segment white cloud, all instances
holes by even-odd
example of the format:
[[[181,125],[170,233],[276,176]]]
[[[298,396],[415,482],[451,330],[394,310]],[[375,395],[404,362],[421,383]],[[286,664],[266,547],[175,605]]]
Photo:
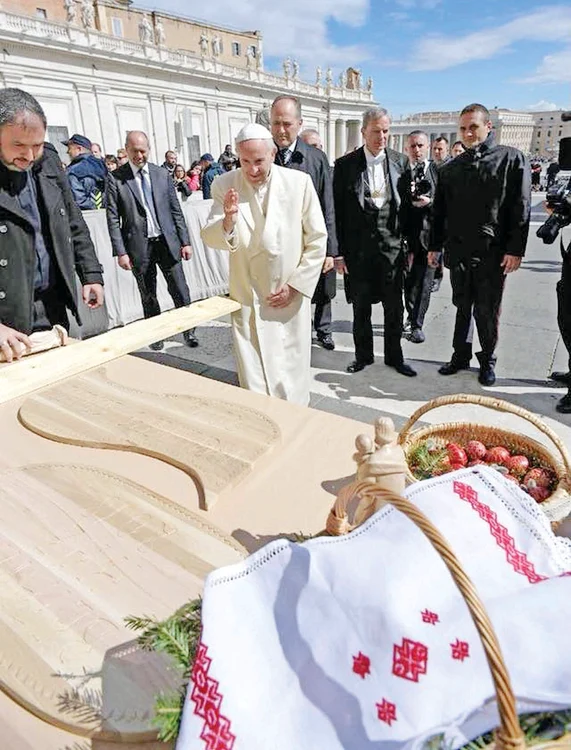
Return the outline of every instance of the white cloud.
[[[472,61],[492,58],[500,53],[508,51],[513,43],[523,41],[546,41],[553,42],[567,40],[571,37],[571,9],[568,5],[543,7],[497,27],[493,27],[461,36],[449,37],[442,35],[435,35],[423,38],[407,66],[412,70],[442,70]],[[555,80],[557,60],[553,63],[553,58],[558,58],[557,54],[545,58],[542,64],[541,80]],[[556,80],[571,80],[571,66],[568,61],[565,73],[570,77],[563,79],[560,71]],[[565,59],[570,59],[568,54]]]
[[[536,103],[529,105],[524,109],[531,112],[553,111],[563,109],[556,104],[545,100],[541,100]]]
[[[571,46],[556,53],[545,56],[533,75],[524,80],[525,83],[571,83]]]
[[[443,0],[396,0],[396,5],[397,5],[403,8],[410,9],[417,8],[426,10],[430,10],[438,6]]]
[[[291,57],[298,60],[303,68],[312,69],[319,65],[324,68],[329,65],[344,68],[371,58],[372,54],[365,45],[335,45],[328,36],[327,22],[331,20],[356,28],[365,24],[370,6],[370,0],[290,0],[286,3],[277,3],[270,0],[217,0],[200,6],[200,19],[206,22],[227,25],[242,30],[260,30],[263,35],[265,57]],[[153,4],[155,8],[183,14],[188,12],[188,0],[154,0]]]

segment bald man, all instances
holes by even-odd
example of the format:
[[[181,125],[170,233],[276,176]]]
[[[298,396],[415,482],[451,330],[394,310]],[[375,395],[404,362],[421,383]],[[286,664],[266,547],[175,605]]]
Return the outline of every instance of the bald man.
[[[217,177],[212,186],[213,205],[207,224],[202,231],[204,242],[211,247],[230,251],[230,296],[242,305],[242,309],[232,315],[233,337],[241,387],[303,405],[309,403],[311,334],[311,299],[321,272],[326,252],[327,232],[319,200],[309,174],[274,164],[276,150],[271,133],[261,125],[251,124],[241,130],[236,139],[241,168]]]
[[[134,274],[141,295],[144,317],[149,318],[160,314],[161,310],[157,298],[157,265],[164,275],[169,293],[176,308],[189,305],[191,300],[181,261],[191,259],[192,253],[187,226],[176,193],[173,181],[166,170],[149,162],[150,146],[146,134],[141,131],[130,131],[125,146],[128,162],[109,174],[107,180],[107,220],[113,251],[121,268]],[[193,331],[184,332],[185,343],[192,347],[199,345]],[[164,346],[164,341],[158,341],[150,346],[155,350],[161,350]]]

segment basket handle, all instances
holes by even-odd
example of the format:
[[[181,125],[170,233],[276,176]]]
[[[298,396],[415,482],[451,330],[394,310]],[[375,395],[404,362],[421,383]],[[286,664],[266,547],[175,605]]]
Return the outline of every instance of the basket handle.
[[[402,446],[416,421],[429,411],[439,407],[458,404],[472,404],[482,406],[497,411],[514,414],[531,423],[541,432],[548,437],[560,453],[567,475],[571,474],[571,458],[564,444],[557,434],[539,417],[523,408],[501,399],[485,396],[476,396],[469,394],[455,394],[447,396],[441,396],[427,402],[417,409],[411,416],[399,433],[398,441]]]
[[[466,573],[446,539],[428,518],[408,499],[367,482],[353,484],[339,505],[334,505],[327,523],[328,531],[334,516],[342,527],[347,503],[356,495],[363,499],[372,500],[376,498],[391,504],[411,520],[424,534],[441,557],[466,603],[482,643],[491,673],[495,689],[499,712],[500,726],[496,734],[496,750],[519,750],[525,748],[525,738],[519,723],[514,695],[509,676],[493,626],[473,583]]]

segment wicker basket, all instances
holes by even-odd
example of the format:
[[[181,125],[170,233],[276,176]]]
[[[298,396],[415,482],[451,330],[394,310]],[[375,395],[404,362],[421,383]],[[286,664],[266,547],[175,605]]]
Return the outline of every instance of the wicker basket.
[[[552,471],[557,476],[557,488],[540,506],[552,523],[558,523],[571,513],[571,459],[565,445],[552,429],[536,415],[522,408],[502,400],[485,396],[476,396],[468,394],[457,394],[433,399],[422,406],[412,415],[399,434],[399,441],[408,457],[416,447],[430,437],[443,439],[447,442],[458,442],[465,445],[469,440],[479,440],[487,446],[503,445],[513,453],[521,453],[534,456],[537,460],[538,465]],[[466,404],[482,406],[497,411],[516,415],[532,424],[541,432],[548,437],[557,450],[558,455],[554,456],[544,445],[527,436],[496,427],[466,422],[456,422],[431,425],[413,430],[415,423],[426,413],[436,408],[458,404]],[[407,484],[418,481],[409,468],[407,474]]]
[[[433,524],[413,503],[401,496],[380,488],[376,485],[366,481],[351,486],[347,493],[340,493],[329,514],[326,528],[330,534],[337,535],[348,533],[354,527],[349,524],[347,514],[347,506],[357,498],[361,502],[369,502],[376,499],[392,505],[410,519],[425,535],[444,562],[467,605],[483,646],[491,673],[496,695],[500,720],[500,725],[495,734],[494,750],[523,750],[526,746],[526,740],[520,725],[516,708],[516,701],[510,679],[495,631],[484,606],[473,583],[466,573],[447,540]],[[542,742],[533,745],[534,750],[562,750],[570,747],[571,735],[566,734],[557,740]]]

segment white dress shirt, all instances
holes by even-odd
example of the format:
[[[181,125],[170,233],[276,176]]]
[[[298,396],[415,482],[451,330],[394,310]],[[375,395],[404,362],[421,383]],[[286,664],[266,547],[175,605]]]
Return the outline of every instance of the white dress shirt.
[[[384,148],[376,157],[365,146],[364,150],[367,163],[367,174],[371,197],[372,202],[380,209],[387,198],[387,186],[385,172],[385,166],[386,156]]]
[[[145,210],[147,222],[147,237],[150,239],[158,237],[162,234],[161,230],[157,223],[153,214],[150,210],[144,195],[142,187],[140,172],[143,171],[152,197],[153,193],[149,171],[148,164],[144,164],[143,167],[139,167],[129,160],[130,165],[134,176],[135,183],[141,203]]]

